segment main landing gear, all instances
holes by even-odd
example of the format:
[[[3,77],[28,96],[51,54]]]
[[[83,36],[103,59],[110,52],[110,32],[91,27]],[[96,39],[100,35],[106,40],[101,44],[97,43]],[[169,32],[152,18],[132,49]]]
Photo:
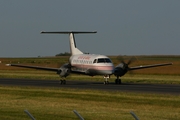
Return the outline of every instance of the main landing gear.
[[[63,80],[63,79],[59,81],[59,84],[63,85],[61,84],[66,84],[66,80]]]
[[[121,84],[121,79],[116,79],[115,82],[115,84]]]
[[[115,79],[115,84],[121,84],[121,78],[120,80],[118,75],[116,81]]]

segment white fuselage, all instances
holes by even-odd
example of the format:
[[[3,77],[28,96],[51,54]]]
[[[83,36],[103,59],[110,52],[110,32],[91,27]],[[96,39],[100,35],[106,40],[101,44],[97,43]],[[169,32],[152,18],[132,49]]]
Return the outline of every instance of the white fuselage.
[[[108,57],[103,55],[89,54],[81,54],[77,55],[72,55],[69,60],[69,61],[71,65],[71,71],[79,73],[82,73],[87,74],[92,76],[97,75],[109,75],[113,74],[114,66],[112,62]]]

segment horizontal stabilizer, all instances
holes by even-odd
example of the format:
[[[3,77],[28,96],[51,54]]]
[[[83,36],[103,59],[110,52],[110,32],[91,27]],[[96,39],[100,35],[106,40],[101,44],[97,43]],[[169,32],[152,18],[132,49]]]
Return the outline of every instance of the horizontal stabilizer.
[[[97,31],[61,31],[47,32],[43,31],[40,33],[45,34],[69,34],[70,46],[70,50],[72,55],[82,54],[84,53],[77,48],[76,49],[75,37],[74,39],[74,34],[80,34],[93,33],[97,33]]]
[[[47,32],[43,31],[40,33],[44,34],[42,33],[49,34],[71,34],[69,33],[78,34],[83,34],[86,33],[84,34],[89,33],[97,33],[97,31],[60,31],[54,32],[56,31],[52,32]]]

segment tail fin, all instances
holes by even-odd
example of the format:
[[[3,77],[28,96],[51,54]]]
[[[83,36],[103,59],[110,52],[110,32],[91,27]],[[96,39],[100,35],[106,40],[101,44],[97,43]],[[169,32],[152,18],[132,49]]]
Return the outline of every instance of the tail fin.
[[[82,54],[84,53],[77,48],[76,49],[75,37],[74,39],[74,34],[78,34],[89,33],[98,33],[96,31],[92,32],[88,32],[74,31],[69,31],[55,32],[43,32],[45,31],[41,32],[42,33],[58,34],[69,34],[69,36],[70,50],[72,55],[81,54]]]

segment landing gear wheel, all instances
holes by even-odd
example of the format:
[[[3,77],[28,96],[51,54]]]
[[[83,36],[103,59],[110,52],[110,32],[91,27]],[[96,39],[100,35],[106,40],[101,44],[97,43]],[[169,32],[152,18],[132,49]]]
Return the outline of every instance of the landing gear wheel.
[[[118,83],[121,84],[121,79],[120,80],[119,78]]]
[[[66,84],[66,80],[63,80],[63,84]]]
[[[59,83],[62,84],[63,82],[63,80],[60,80]]]
[[[104,81],[104,85],[110,84],[109,83],[109,81]]]
[[[118,79],[115,79],[115,84],[118,84]]]
[[[58,83],[62,84],[66,84],[66,80],[60,80],[60,82]]]
[[[116,79],[115,82],[115,84],[121,84],[121,79]]]

